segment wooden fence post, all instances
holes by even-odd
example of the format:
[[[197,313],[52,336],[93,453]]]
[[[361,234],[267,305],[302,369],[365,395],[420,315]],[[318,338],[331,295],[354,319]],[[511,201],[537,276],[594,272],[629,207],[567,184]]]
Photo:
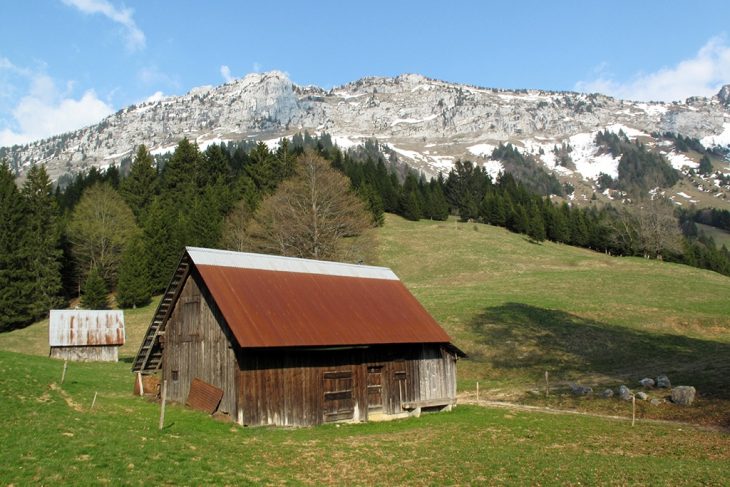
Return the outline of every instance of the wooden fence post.
[[[635,424],[635,395],[632,395],[632,428]]]
[[[95,392],[90,408],[91,411],[93,408],[94,407],[98,392]]]
[[[61,384],[63,384],[65,380],[65,377],[67,369],[67,360],[65,360],[61,379]]]
[[[546,389],[545,391],[546,399],[549,395],[549,372],[547,371],[545,371],[545,377]]]
[[[479,397],[479,383],[477,380],[476,385],[476,402],[478,406],[480,404]]]
[[[141,372],[137,372],[137,378],[139,390],[139,395],[142,396],[144,395],[143,384],[142,379]]]
[[[164,424],[164,420],[166,400],[167,384],[166,378],[163,382],[161,393],[161,409],[159,423],[159,429],[162,430]]]

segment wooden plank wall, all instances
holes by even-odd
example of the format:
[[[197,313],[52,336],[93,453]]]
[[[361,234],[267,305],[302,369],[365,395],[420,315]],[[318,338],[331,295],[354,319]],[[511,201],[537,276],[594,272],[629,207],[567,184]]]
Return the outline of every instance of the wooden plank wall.
[[[167,323],[164,339],[163,360],[163,378],[168,380],[168,399],[182,403],[186,401],[192,380],[198,378],[223,390],[224,395],[218,410],[233,415],[236,410],[236,357],[227,333],[227,326],[219,324],[219,311],[206,290],[199,284],[202,280],[194,270],[188,277]]]
[[[118,362],[118,346],[114,345],[108,345],[106,346],[73,346],[51,347],[49,356],[52,358],[74,361],[99,361]]]
[[[367,388],[367,366],[382,366],[382,413],[386,415],[403,414],[402,403],[433,399],[451,398],[451,403],[455,403],[455,359],[439,345],[402,345],[340,350],[239,350],[240,367],[238,391],[239,419],[245,425],[273,425],[300,426],[320,424],[330,419],[339,420],[366,421],[368,417]],[[344,391],[351,386],[351,397]],[[341,390],[326,390],[333,387]]]

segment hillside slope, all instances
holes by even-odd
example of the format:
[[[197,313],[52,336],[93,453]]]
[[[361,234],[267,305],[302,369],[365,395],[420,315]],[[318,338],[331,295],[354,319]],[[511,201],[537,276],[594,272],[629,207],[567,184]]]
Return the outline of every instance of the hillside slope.
[[[675,384],[693,384],[699,391],[698,409],[684,410],[664,406],[641,412],[646,417],[673,418],[717,424],[730,421],[730,304],[730,278],[685,266],[635,258],[619,258],[548,242],[536,245],[520,235],[489,225],[431,221],[411,222],[387,214],[385,227],[377,230],[379,264],[390,266],[470,357],[459,364],[459,389],[472,392],[478,380],[485,398],[531,401],[529,391],[541,387],[545,370],[549,371],[556,389],[566,388],[567,382],[578,382],[596,387],[616,387],[623,382],[633,388],[641,378],[667,373]],[[0,349],[43,355],[47,354],[47,325],[42,322],[25,329],[0,335]],[[120,353],[125,358],[135,354],[154,308],[150,307],[127,312],[128,341]],[[550,403],[552,405],[625,413],[625,407],[617,400],[612,402]]]

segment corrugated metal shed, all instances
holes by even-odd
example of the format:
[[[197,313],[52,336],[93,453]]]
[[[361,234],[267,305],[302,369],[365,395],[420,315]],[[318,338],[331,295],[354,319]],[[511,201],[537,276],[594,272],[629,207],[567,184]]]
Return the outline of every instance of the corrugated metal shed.
[[[240,346],[246,348],[277,347],[345,346],[406,343],[448,343],[451,339],[400,281],[390,269],[310,260],[188,248],[187,252],[226,320]]]
[[[49,325],[49,343],[51,347],[100,346],[113,345],[120,346],[125,343],[124,313],[120,310],[51,310]]]

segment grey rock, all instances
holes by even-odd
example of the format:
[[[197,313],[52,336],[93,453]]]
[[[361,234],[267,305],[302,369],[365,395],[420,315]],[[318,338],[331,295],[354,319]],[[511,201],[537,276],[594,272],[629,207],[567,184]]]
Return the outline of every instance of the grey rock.
[[[656,379],[656,386],[660,388],[671,388],[671,383],[667,375],[661,374],[663,375],[659,375]]]
[[[618,394],[621,399],[626,400],[631,400],[632,396],[633,395],[631,391],[627,386],[623,385],[621,385],[618,390]]]
[[[571,390],[573,394],[579,396],[583,396],[588,395],[593,393],[593,389],[592,388],[588,386],[584,386],[577,384],[570,384]]]
[[[648,399],[648,395],[644,392],[642,391],[640,391],[636,393],[636,398],[642,400],[642,401],[646,401]]]
[[[610,398],[614,396],[614,392],[613,390],[609,388],[610,389],[605,389],[601,395],[605,398]]]
[[[717,96],[720,102],[725,105],[729,105],[730,107],[730,84],[726,85],[724,85],[718,93]]]
[[[656,406],[657,406],[663,403],[664,401],[657,398],[652,398],[650,402],[651,405]]]
[[[654,387],[655,383],[654,379],[648,378],[644,378],[639,381],[639,382],[642,386],[646,388],[650,388]]]
[[[605,95],[534,90],[518,91],[483,88],[440,81],[413,74],[391,77],[369,77],[327,90],[314,86],[297,86],[283,72],[253,73],[220,86],[195,88],[185,95],[148,100],[122,109],[94,125],[29,144],[8,147],[4,157],[23,176],[32,164],[45,164],[52,179],[87,166],[102,167],[133,155],[138,145],[144,143],[155,154],[170,152],[184,135],[204,147],[215,141],[255,139],[271,141],[301,131],[325,131],[336,137],[364,143],[363,133],[397,147],[407,147],[417,155],[412,157],[401,153],[398,158],[430,176],[436,175],[451,160],[478,156],[467,148],[477,145],[497,146],[500,142],[532,141],[542,138],[558,145],[570,136],[592,132],[618,123],[647,133],[670,131],[694,138],[714,137],[723,133],[729,111],[730,88],[726,86],[713,98],[694,97],[686,102],[666,103],[619,100]],[[428,143],[440,148],[421,151]]]
[[[671,394],[671,399],[673,403],[680,405],[691,405],[695,399],[696,389],[692,386],[678,386],[673,388]]]

